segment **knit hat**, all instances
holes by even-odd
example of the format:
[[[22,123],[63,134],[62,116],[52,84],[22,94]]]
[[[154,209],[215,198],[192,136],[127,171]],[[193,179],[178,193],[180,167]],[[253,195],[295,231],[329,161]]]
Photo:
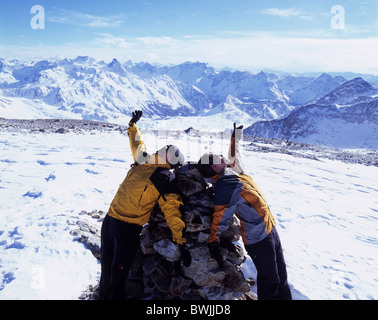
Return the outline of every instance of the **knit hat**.
[[[202,155],[198,162],[197,167],[198,170],[206,177],[211,177],[217,174],[212,167],[213,163],[220,164],[221,162],[221,156],[215,155],[211,153],[204,153],[206,154]]]
[[[166,146],[162,148],[157,152],[160,157],[164,159],[165,159],[165,154],[166,156],[167,162],[170,164],[171,168],[176,168],[184,164],[185,160],[184,156],[180,151],[178,147],[173,145],[166,145]]]

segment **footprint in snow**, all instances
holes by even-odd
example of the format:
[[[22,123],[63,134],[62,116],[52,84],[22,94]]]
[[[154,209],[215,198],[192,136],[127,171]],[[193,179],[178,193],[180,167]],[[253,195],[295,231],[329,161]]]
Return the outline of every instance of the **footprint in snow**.
[[[4,289],[7,284],[16,279],[15,278],[15,277],[13,272],[9,272],[4,274],[4,271],[3,273],[3,278],[4,279],[0,280],[0,291]]]
[[[56,178],[57,177],[53,174],[51,174],[46,178],[44,179],[48,182],[51,180],[55,180]]]
[[[91,174],[95,174],[96,175],[100,173],[92,170],[87,169],[84,171]]]
[[[27,197],[34,198],[34,199],[42,197],[42,192],[39,192],[29,191],[23,195],[23,197]]]

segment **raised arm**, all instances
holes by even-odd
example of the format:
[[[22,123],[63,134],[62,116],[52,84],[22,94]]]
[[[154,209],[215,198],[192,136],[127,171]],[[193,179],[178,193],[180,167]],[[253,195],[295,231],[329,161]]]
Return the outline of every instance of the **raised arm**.
[[[146,151],[145,143],[142,139],[141,134],[137,126],[136,125],[137,121],[141,118],[142,114],[142,111],[137,110],[132,113],[133,116],[129,123],[128,133],[131,151],[132,151],[134,162],[143,163],[144,163],[143,159],[147,156]]]
[[[242,137],[242,133],[243,125],[236,127],[236,123],[233,124],[234,128],[231,137],[230,145],[228,153],[228,159],[230,160],[230,164],[228,166],[232,168],[237,174],[239,174],[243,173],[244,169],[244,167],[242,159],[242,155],[240,151],[240,143],[239,143]]]

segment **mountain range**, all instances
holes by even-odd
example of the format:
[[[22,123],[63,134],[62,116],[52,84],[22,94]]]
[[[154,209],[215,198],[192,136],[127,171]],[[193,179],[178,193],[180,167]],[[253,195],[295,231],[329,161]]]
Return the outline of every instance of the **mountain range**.
[[[302,142],[346,148],[363,148],[378,149],[378,90],[374,89],[372,85],[359,77],[346,82],[342,84],[324,96],[296,109],[286,117],[269,121],[260,121],[253,124],[244,130],[244,134],[255,136],[284,139]]]
[[[336,116],[341,119],[340,126],[362,127],[367,134],[376,133],[376,91],[373,86],[361,78],[356,78],[348,81],[341,75],[332,75],[324,73],[317,76],[282,74],[262,71],[256,74],[245,71],[218,70],[205,63],[190,62],[169,66],[156,66],[147,62],[135,63],[129,61],[122,63],[115,58],[110,62],[98,61],[90,57],[78,57],[74,59],[31,61],[8,60],[0,59],[0,117],[13,118],[69,118],[120,123],[126,124],[133,110],[138,109],[143,111],[146,119],[150,119],[150,125],[174,118],[176,123],[188,127],[192,125],[204,130],[223,130],[233,122],[244,124],[246,134],[316,142],[322,144],[339,145],[339,141],[313,138],[316,130],[323,134],[325,119],[332,122]],[[371,141],[375,139],[367,137],[362,143],[350,144],[351,147],[376,147]],[[362,113],[354,121],[347,114],[361,112],[374,118],[364,118]],[[339,128],[331,134],[336,135],[346,130]]]

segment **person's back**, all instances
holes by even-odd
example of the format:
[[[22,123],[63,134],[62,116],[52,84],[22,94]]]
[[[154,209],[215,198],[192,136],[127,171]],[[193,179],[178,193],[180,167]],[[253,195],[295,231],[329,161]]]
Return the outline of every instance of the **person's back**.
[[[243,173],[237,174],[231,170],[226,169],[220,177],[215,181],[215,190],[213,223],[209,239],[210,243],[218,241],[220,235],[223,231],[227,230],[234,214],[238,217],[241,222],[242,228],[242,238],[245,245],[256,243],[266,237],[272,230],[275,225],[275,221],[272,213],[262,192],[254,181],[250,176]]]

